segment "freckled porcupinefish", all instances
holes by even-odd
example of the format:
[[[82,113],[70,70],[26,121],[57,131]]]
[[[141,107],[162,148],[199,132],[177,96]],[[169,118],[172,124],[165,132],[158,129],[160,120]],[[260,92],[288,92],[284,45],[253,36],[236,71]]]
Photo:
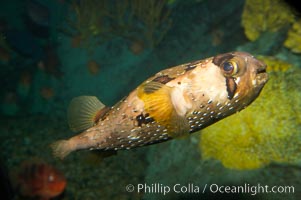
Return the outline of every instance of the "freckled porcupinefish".
[[[248,53],[244,52],[230,52],[205,59],[192,62],[173,67],[159,72],[145,81],[134,90],[125,98],[112,107],[106,107],[95,96],[83,96],[77,97],[72,100],[68,110],[68,119],[70,127],[73,131],[83,131],[83,132],[67,140],[61,140],[54,142],[51,146],[56,157],[63,158],[73,151],[83,149],[92,149],[112,150],[129,149],[165,141],[198,131],[214,123],[243,109],[256,99],[265,84],[268,80],[268,75],[266,72],[266,65]]]

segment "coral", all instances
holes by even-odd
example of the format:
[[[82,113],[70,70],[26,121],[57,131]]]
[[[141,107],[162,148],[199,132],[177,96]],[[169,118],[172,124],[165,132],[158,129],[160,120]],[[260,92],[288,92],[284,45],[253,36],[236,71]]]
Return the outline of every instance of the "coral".
[[[301,69],[293,67],[283,72],[278,70],[270,72],[270,79],[259,97],[254,103],[244,110],[219,122],[214,125],[202,130],[200,144],[201,151],[203,159],[213,158],[221,161],[225,167],[235,169],[253,169],[262,167],[272,162],[294,164],[301,160],[301,100],[301,92],[299,88],[301,84]]]
[[[16,93],[14,92],[9,92],[5,94],[4,95],[4,99],[2,100],[0,108],[2,113],[5,115],[12,116],[16,115],[20,109],[18,105],[18,97]]]
[[[246,0],[242,16],[242,25],[245,30],[245,36],[252,41],[256,40],[260,35],[262,33],[268,31],[275,32],[279,30],[283,27],[291,23],[293,23],[294,19],[294,15],[292,11],[286,3],[282,0],[264,0],[266,1],[258,0]]]
[[[89,70],[90,74],[94,75],[98,74],[99,70],[100,70],[100,66],[96,61],[92,60],[90,60],[87,64],[88,72]]]
[[[295,21],[293,25],[289,31],[288,32],[288,36],[284,43],[284,46],[290,49],[292,52],[297,53],[301,53],[301,20],[297,21]]]
[[[135,41],[132,41],[129,47],[130,51],[135,55],[137,55],[141,54],[144,50],[144,43],[142,41],[138,40],[133,40]]]
[[[40,94],[44,99],[48,100],[54,97],[55,93],[55,92],[52,88],[48,87],[44,87],[40,89]]]
[[[6,40],[4,35],[0,33],[0,61],[7,63],[8,62],[11,60],[11,52],[13,52],[11,48],[9,46]]]
[[[222,30],[218,29],[213,29],[211,33],[212,41],[212,45],[214,46],[218,46],[222,44],[223,40],[224,32]]]
[[[120,37],[130,41],[139,39],[144,40],[147,45],[151,48],[158,44],[166,34],[167,30],[169,30],[171,22],[169,18],[170,10],[167,6],[168,1],[166,0],[147,1],[135,0],[114,1],[106,0],[102,1],[92,0],[82,0],[74,2],[71,7],[74,11],[75,15],[68,20],[68,23],[71,28],[71,31],[66,29],[63,31],[73,36],[72,43],[75,47],[79,43],[85,48],[94,49],[93,45],[97,45],[115,38]]]
[[[6,63],[10,61],[11,57],[10,53],[6,50],[0,46],[0,61],[2,61]]]
[[[72,30],[71,31],[67,29],[63,30],[68,33],[74,36],[72,40],[76,40],[80,39],[80,44],[81,44],[83,48],[94,48],[89,46],[94,45],[90,40],[95,37],[100,36],[102,37],[102,40],[106,40],[109,36],[109,32],[108,27],[104,27],[104,18],[109,15],[109,12],[106,5],[107,1],[87,0],[81,0],[79,1],[74,1],[71,6],[71,10],[74,11],[75,16],[70,17],[67,21]],[[79,43],[77,40],[76,43]],[[96,43],[98,42],[100,41],[96,41]]]
[[[171,20],[169,19],[170,11],[166,6],[169,2],[167,0],[151,1],[131,0],[131,6],[133,15],[137,20],[137,25],[134,29],[132,34],[127,37],[132,37],[137,38],[138,35],[142,34],[144,39],[149,47],[153,48],[155,46],[162,40],[166,33],[169,29],[171,24]],[[138,28],[140,23],[142,24],[142,28]]]

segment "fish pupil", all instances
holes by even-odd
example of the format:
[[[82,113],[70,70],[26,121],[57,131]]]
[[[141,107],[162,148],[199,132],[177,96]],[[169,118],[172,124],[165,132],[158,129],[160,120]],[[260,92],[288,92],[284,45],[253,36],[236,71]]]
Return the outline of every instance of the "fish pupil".
[[[234,68],[232,64],[229,62],[225,62],[223,65],[223,70],[226,72],[232,72]]]

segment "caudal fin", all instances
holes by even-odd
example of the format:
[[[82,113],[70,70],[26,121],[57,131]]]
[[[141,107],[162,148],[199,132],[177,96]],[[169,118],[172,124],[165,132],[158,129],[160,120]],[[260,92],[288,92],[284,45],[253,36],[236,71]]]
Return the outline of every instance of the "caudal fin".
[[[64,159],[69,153],[73,151],[71,147],[70,149],[70,145],[68,140],[60,140],[58,141],[57,141],[51,144],[50,146],[52,149],[54,157],[61,158],[59,159]]]

